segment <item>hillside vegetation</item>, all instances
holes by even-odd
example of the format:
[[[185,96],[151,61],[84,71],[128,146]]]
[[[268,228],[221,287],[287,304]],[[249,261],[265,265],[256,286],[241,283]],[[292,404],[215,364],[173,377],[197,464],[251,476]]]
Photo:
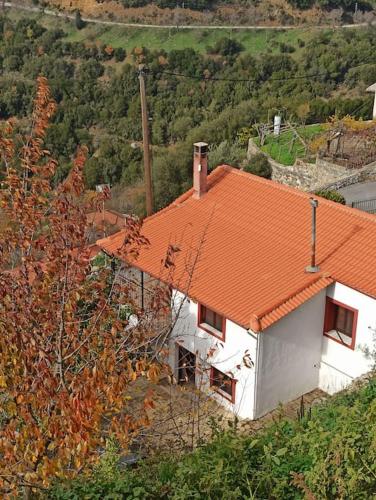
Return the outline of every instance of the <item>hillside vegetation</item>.
[[[265,430],[253,435],[242,436],[236,429],[236,422],[231,424],[228,432],[220,433],[213,423],[213,441],[190,453],[182,454],[179,458],[171,455],[149,460],[132,470],[122,470],[117,467],[117,456],[112,447],[94,476],[55,486],[48,498],[59,500],[106,498],[117,499],[153,499],[160,498],[183,499],[192,498],[196,499],[221,498],[230,500],[241,499],[322,499],[333,500],[337,498],[367,500],[373,498],[376,488],[376,380],[372,379],[365,387],[338,395],[302,414],[296,422],[281,417]]]
[[[299,24],[324,25],[348,23],[371,22],[375,20],[375,0],[364,0],[360,1],[350,0],[226,0],[188,0],[177,2],[173,0],[109,0],[98,2],[94,0],[77,0],[73,3],[69,0],[50,0],[46,3],[42,0],[33,0],[33,4],[48,5],[70,13],[77,9],[84,15],[104,19],[129,22],[147,23],[163,25],[169,24],[174,26],[195,24],[208,25],[295,25]]]
[[[46,138],[46,146],[59,161],[56,183],[65,177],[71,158],[80,143],[88,145],[90,154],[86,174],[87,187],[92,188],[99,183],[105,182],[117,187],[119,210],[142,212],[142,152],[139,146],[142,138],[137,66],[141,62],[148,64],[147,91],[154,159],[153,167],[156,209],[164,206],[191,184],[192,143],[202,139],[210,144],[210,167],[222,162],[245,166],[246,141],[239,139],[243,128],[249,130],[255,122],[268,122],[277,111],[286,119],[307,124],[323,123],[333,114],[370,118],[372,109],[372,95],[365,93],[366,87],[376,81],[376,28],[301,33],[292,39],[290,34],[269,32],[254,34],[235,33],[211,38],[203,30],[200,51],[193,47],[167,50],[143,46],[141,37],[133,46],[131,33],[125,30],[119,43],[111,45],[104,30],[102,36],[89,26],[79,30],[70,22],[52,23],[50,19],[17,18],[0,18],[0,63],[2,70],[0,78],[0,119],[18,117],[17,126],[22,130],[27,124],[37,75],[42,74],[48,78],[58,109]],[[258,46],[259,35],[265,37]],[[127,46],[121,41],[129,37]]]

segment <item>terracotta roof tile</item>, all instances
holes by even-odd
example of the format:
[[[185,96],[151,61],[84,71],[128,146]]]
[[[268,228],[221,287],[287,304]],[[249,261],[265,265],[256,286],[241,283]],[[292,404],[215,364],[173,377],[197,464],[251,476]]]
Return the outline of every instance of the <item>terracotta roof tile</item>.
[[[133,264],[157,278],[167,281],[193,298],[246,328],[251,327],[257,317],[259,330],[263,330],[310,298],[335,280],[376,298],[376,217],[321,198],[317,212],[317,259],[321,271],[313,275],[305,272],[305,268],[310,262],[311,208],[308,202],[310,194],[223,165],[214,170],[208,179],[208,192],[199,200],[192,198],[192,188],[169,206],[144,221],[143,231],[151,246],[142,250],[138,259]],[[117,255],[124,238],[124,231],[96,242],[99,246],[110,254]],[[173,276],[163,265],[169,243],[178,246],[181,251],[176,254]]]
[[[124,215],[109,209],[105,209],[104,211],[91,212],[87,214],[87,219],[88,223],[96,227],[102,227],[104,223],[112,226],[116,226],[117,228],[121,228],[125,226],[125,219]]]

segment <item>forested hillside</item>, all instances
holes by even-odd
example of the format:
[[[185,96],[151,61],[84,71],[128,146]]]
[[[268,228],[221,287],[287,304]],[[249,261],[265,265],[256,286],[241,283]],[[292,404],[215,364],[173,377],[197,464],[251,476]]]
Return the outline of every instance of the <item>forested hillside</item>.
[[[53,7],[69,12],[79,9],[83,15],[87,16],[119,21],[156,24],[189,25],[195,24],[208,25],[265,25],[269,26],[286,25],[318,24],[323,25],[366,22],[371,22],[375,20],[375,0],[216,0],[186,0],[182,1],[168,0],[77,0],[73,2],[69,0],[31,0],[34,5]]]
[[[211,144],[211,166],[224,161],[237,165],[245,158],[244,126],[246,136],[253,123],[270,120],[276,112],[302,123],[325,122],[334,112],[339,115],[352,114],[359,118],[370,118],[372,97],[365,92],[366,87],[376,81],[376,28],[337,31],[299,32],[285,41],[283,33],[266,33],[262,44],[257,49],[252,43],[252,33],[222,37],[218,32],[214,41],[204,30],[195,35],[205,49],[185,48],[169,51],[153,48],[106,43],[100,35],[83,39],[82,34],[87,28],[76,30],[71,22],[55,26],[30,18],[1,18],[0,65],[0,118],[18,117],[17,127],[23,128],[30,113],[36,77],[41,74],[47,77],[58,105],[58,111],[48,131],[46,145],[60,161],[56,182],[66,175],[70,159],[79,144],[88,144],[90,155],[86,175],[87,186],[92,188],[100,181],[124,187],[134,195],[134,206],[122,208],[142,212],[140,189],[142,174],[141,125],[138,74],[138,62],[148,64],[147,93],[150,110],[154,161],[153,169],[157,209],[168,203],[191,183],[191,143],[202,139]]]

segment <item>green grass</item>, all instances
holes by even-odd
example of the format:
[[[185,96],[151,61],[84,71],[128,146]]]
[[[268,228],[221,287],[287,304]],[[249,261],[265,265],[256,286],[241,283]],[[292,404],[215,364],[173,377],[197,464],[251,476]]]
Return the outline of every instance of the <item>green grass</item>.
[[[279,43],[292,45],[296,50],[296,54],[299,54],[298,40],[300,39],[306,42],[314,36],[316,30],[303,29],[285,30],[231,30],[227,29],[211,30],[196,30],[149,28],[129,28],[118,26],[106,26],[88,23],[86,27],[81,30],[76,29],[72,20],[57,18],[41,14],[7,10],[9,17],[16,20],[27,15],[36,19],[47,28],[58,27],[66,31],[66,39],[70,41],[82,41],[93,42],[98,40],[115,48],[122,47],[129,52],[135,47],[143,46],[151,50],[163,49],[167,51],[192,48],[201,53],[205,53],[208,47],[213,45],[220,39],[226,37],[235,39],[244,45],[245,51],[252,54],[257,54],[262,52],[279,53]]]
[[[95,38],[114,47],[122,47],[128,50],[138,47],[144,46],[150,49],[163,49],[167,51],[192,48],[204,54],[208,47],[213,45],[220,39],[226,37],[235,39],[244,45],[245,51],[252,54],[256,54],[264,51],[279,52],[278,43],[287,43],[297,47],[299,37],[307,39],[307,34],[302,31],[286,32],[273,32],[266,30],[259,31],[213,30],[185,30],[150,28],[133,28],[109,27],[105,29],[90,25],[79,33],[71,33],[68,38],[73,40],[89,38]]]
[[[293,165],[297,158],[302,158],[306,156],[306,149],[301,141],[297,137],[294,141],[294,133],[291,131],[284,132],[278,137],[271,135],[267,137],[264,145],[260,148],[275,160],[285,165]],[[324,126],[317,124],[319,125],[311,125],[304,127],[299,127],[297,130],[298,133],[307,143],[315,137],[324,131]],[[259,139],[255,141],[259,146]]]

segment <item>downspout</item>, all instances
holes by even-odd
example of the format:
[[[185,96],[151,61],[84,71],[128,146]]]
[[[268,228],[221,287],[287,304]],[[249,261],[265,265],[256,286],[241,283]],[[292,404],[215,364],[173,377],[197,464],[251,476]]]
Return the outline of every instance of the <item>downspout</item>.
[[[253,413],[252,420],[255,420],[257,417],[258,411],[258,383],[260,376],[259,377],[260,364],[260,360],[262,360],[262,341],[261,334],[259,333],[257,334],[256,335],[256,353],[255,368],[254,391],[254,396]]]

